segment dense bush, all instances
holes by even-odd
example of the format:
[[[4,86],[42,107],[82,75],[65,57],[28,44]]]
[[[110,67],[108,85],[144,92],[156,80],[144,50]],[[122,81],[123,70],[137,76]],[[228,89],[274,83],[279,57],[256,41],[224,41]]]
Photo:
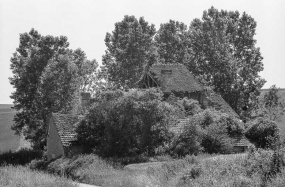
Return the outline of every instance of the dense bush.
[[[67,177],[80,182],[90,184],[98,185],[103,186],[104,181],[108,181],[113,175],[117,175],[121,173],[121,170],[116,170],[113,168],[120,168],[116,164],[111,161],[104,160],[96,155],[92,154],[86,155],[78,155],[71,158],[60,158],[49,163],[46,167],[45,171],[51,174],[55,174],[61,176]]]
[[[32,160],[29,164],[29,168],[33,170],[46,170],[48,165],[48,162],[43,158],[39,158],[41,159],[36,159]]]
[[[276,123],[277,122],[271,121],[271,120],[259,117],[259,118],[249,122],[248,128],[246,130],[245,134],[248,139],[255,144],[256,147],[261,148],[266,148],[266,147],[270,148],[274,147],[277,142],[278,144],[279,138],[279,129]]]
[[[206,109],[190,118],[190,124],[194,124],[200,126],[202,129],[202,133],[199,133],[201,137],[201,141],[200,145],[203,147],[205,152],[210,153],[231,153],[232,149],[233,138],[236,136],[241,136],[244,132],[244,127],[240,120],[219,111],[212,109]],[[186,126],[186,133],[188,127]]]
[[[132,90],[128,92],[116,91],[109,91],[98,96],[99,99],[94,103],[85,119],[79,125],[77,129],[79,143],[88,147],[88,152],[93,151],[101,156],[107,157],[111,157],[115,156],[119,157],[128,156],[136,156],[145,153],[149,156],[154,155],[156,148],[163,145],[171,139],[172,135],[168,130],[170,124],[176,120],[177,108],[169,103],[162,101],[162,92],[155,89],[143,90]]]
[[[202,142],[201,144],[206,152],[211,154],[216,153],[231,153],[232,151],[233,139],[229,136],[225,125],[221,123],[214,123],[204,129],[204,132],[202,136]]]
[[[203,149],[201,145],[203,132],[202,131],[201,127],[190,121],[185,127],[183,133],[177,137],[175,137],[172,143],[171,148],[171,154],[173,155],[182,156],[195,154],[195,155],[202,151]]]
[[[189,99],[185,97],[186,98],[184,98],[180,100],[178,100],[178,104],[182,105],[185,111],[187,117],[188,116],[192,116],[202,111],[201,107],[198,101],[193,99]]]

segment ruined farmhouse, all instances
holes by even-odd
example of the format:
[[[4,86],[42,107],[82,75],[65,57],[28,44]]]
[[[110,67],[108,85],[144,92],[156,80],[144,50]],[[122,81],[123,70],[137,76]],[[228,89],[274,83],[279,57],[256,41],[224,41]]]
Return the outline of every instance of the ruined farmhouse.
[[[165,100],[171,102],[176,100],[179,98],[183,98],[185,97],[197,100],[203,108],[212,107],[234,117],[239,117],[238,115],[222,97],[209,88],[205,87],[199,83],[188,69],[183,64],[156,64],[151,66],[149,70],[144,72],[137,84],[140,89],[147,89],[153,87],[160,88],[163,93]],[[47,154],[48,160],[52,160],[64,155],[81,153],[82,149],[84,149],[76,144],[76,133],[74,130],[76,126],[84,117],[84,116],[73,111],[73,114],[65,114],[53,113],[49,115],[48,124],[47,149]],[[80,103],[76,111],[85,111],[90,101],[90,94],[86,93],[82,93],[79,102]],[[235,145],[234,145],[237,149],[242,151],[250,145],[249,142],[242,137],[237,137]],[[177,124],[170,129],[175,133],[180,133],[187,122],[187,119],[179,119]]]

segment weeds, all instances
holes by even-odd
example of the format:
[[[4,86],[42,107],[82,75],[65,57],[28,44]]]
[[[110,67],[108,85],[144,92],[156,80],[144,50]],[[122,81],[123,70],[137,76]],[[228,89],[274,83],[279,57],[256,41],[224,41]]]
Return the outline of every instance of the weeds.
[[[1,167],[0,172],[0,186],[15,187],[37,187],[41,186],[48,187],[74,187],[77,185],[72,184],[72,181],[70,181],[65,178],[56,177],[45,173],[33,170],[31,170],[27,167],[19,166],[10,166],[12,165],[8,166]]]

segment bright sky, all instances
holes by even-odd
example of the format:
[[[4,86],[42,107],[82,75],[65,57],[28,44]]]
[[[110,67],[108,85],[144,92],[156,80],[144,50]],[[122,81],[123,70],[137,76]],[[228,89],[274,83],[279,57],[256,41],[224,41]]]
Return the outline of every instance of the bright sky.
[[[171,19],[185,23],[189,26],[190,22],[195,18],[201,18],[203,11],[208,9],[212,6],[220,10],[237,10],[241,13],[244,11],[253,17],[257,23],[256,37],[257,45],[261,49],[261,53],[264,58],[264,70],[260,75],[268,81],[263,88],[267,88],[274,84],[278,87],[285,88],[285,63],[284,59],[285,49],[285,0],[279,0],[270,1],[266,0],[237,0],[233,1],[227,0],[156,0],[100,0],[58,0],[54,1],[40,0],[0,0],[0,83],[1,87],[0,92],[0,104],[8,104],[13,102],[9,97],[13,89],[8,80],[12,75],[10,68],[10,59],[19,45],[19,33],[29,32],[33,28],[37,30],[41,35],[49,35],[58,36],[63,35],[68,37],[71,49],[81,48],[87,55],[88,59],[96,59],[100,64],[105,50],[104,38],[107,32],[113,31],[115,22],[121,21],[125,15],[133,15],[138,18],[142,16],[150,23],[155,24],[157,31],[161,23],[166,23]]]

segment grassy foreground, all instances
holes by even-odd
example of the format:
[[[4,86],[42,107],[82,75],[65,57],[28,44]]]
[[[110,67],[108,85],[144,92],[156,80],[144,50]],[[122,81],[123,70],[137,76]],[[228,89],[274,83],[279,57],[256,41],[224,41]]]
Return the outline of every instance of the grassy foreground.
[[[59,159],[48,165],[47,171],[63,175],[84,183],[92,184],[104,187],[190,187],[241,187],[250,187],[254,186],[259,187],[281,187],[285,186],[285,169],[283,168],[280,173],[269,179],[264,179],[265,174],[271,171],[273,151],[257,149],[249,153],[243,154],[204,156],[187,156],[183,159],[160,162],[152,162],[128,165],[124,167],[117,167],[95,155],[82,155],[76,158],[70,159]]]
[[[74,187],[77,185],[72,184],[71,181],[64,178],[57,177],[41,172],[35,170],[33,171],[26,167],[22,166],[3,166],[5,167],[0,167],[0,186],[3,187]]]

